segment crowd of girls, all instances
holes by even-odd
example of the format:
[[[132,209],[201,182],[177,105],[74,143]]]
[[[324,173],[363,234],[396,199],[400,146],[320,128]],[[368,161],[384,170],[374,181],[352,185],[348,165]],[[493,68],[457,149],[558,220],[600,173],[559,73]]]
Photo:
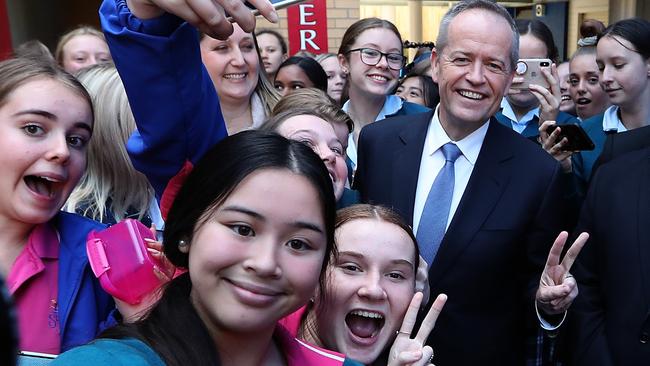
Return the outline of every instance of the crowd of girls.
[[[607,134],[618,133],[636,129],[650,124],[650,81],[647,69],[650,56],[650,23],[646,20],[635,18],[620,21],[611,25],[598,35],[598,25],[587,28],[584,32],[587,38],[571,60],[570,71],[571,94],[579,114],[584,116],[583,127],[595,145],[595,150],[574,153],[562,151],[562,145],[568,142],[563,140],[556,144],[555,140],[559,131],[545,139],[544,148],[560,161],[567,172],[573,172],[582,188],[587,185],[592,175],[592,169],[603,147]],[[586,86],[597,81],[599,86],[592,87]]]
[[[356,162],[357,135],[364,126],[386,117],[429,111],[437,106],[437,85],[419,73],[398,79],[405,62],[400,33],[391,22],[375,18],[358,20],[345,32],[338,55],[326,54],[314,59],[289,55],[281,35],[269,30],[258,31],[259,54],[254,35],[252,15],[228,2],[213,2],[214,10],[227,10],[237,21],[209,28],[202,12],[170,0],[104,0],[100,12],[105,35],[85,26],[63,36],[53,59],[67,72],[45,57],[18,57],[0,63],[0,159],[6,171],[0,180],[0,225],[4,243],[0,248],[0,271],[18,312],[19,349],[61,355],[53,364],[68,365],[84,364],[193,365],[429,365],[434,351],[424,343],[447,299],[443,294],[428,294],[427,270],[411,228],[387,207],[359,204],[359,194],[348,187]],[[649,26],[647,20],[622,20],[604,29],[597,22],[583,25],[581,46],[569,61],[566,81],[554,67],[544,72],[550,88],[533,85],[527,90],[514,88],[502,104],[501,121],[521,133],[540,127],[541,145],[586,184],[606,133],[626,131],[647,125],[650,120]],[[180,270],[158,295],[140,306],[130,306],[106,294],[90,270],[85,250],[86,235],[129,216],[162,228],[164,256]],[[556,143],[557,132],[547,135],[544,126],[572,122],[571,107],[563,108],[560,87],[564,80],[578,117],[597,147],[596,152],[560,152],[565,140]],[[520,57],[557,59],[557,52],[548,28],[539,21],[518,21]],[[434,303],[414,339],[410,337],[421,304]],[[269,21],[278,18],[266,2],[255,1]],[[566,234],[562,234],[548,257],[558,259]],[[583,235],[569,251],[571,263],[586,239]],[[552,305],[560,314],[570,306],[570,301]],[[549,279],[544,271],[540,286]],[[149,247],[157,255],[158,244]]]

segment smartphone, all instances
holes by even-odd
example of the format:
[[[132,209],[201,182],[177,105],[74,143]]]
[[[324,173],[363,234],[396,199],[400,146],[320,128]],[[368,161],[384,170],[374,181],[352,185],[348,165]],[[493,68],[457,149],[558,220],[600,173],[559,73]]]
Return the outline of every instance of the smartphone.
[[[542,68],[550,68],[552,63],[551,59],[519,59],[516,66],[515,76],[524,78],[522,83],[511,84],[511,88],[514,89],[527,90],[530,84],[536,84],[548,89],[550,86],[542,72]]]
[[[562,151],[575,151],[594,150],[595,146],[593,142],[589,137],[581,126],[577,124],[566,124],[564,125],[556,125],[550,126],[545,130],[549,135],[558,127],[560,128],[560,132],[556,141],[558,142],[567,137],[568,143],[562,147]]]
[[[284,9],[292,5],[306,1],[308,0],[269,0],[276,11]],[[260,14],[259,10],[246,0],[245,5],[250,8],[253,15],[257,16],[261,15]],[[230,22],[234,22],[234,20],[228,13],[227,18]]]

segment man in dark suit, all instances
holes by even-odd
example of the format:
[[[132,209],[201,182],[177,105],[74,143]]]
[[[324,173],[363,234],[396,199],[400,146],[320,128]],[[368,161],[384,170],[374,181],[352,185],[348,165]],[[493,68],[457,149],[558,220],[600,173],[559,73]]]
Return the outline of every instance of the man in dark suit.
[[[590,231],[591,237],[576,265],[575,275],[580,285],[580,293],[572,309],[576,320],[575,329],[574,361],[576,365],[602,366],[619,365],[633,366],[650,365],[650,147],[624,154],[599,168],[591,182],[580,220],[579,229]]]
[[[398,210],[417,232],[421,250],[432,252],[429,276],[431,294],[445,293],[450,297],[428,341],[435,351],[434,364],[439,365],[523,365],[525,324],[536,326],[534,300],[544,263],[553,239],[561,227],[561,193],[559,165],[536,145],[492,118],[511,82],[517,57],[518,35],[511,17],[502,7],[489,1],[475,0],[457,3],[443,18],[436,49],[431,56],[433,79],[439,84],[441,102],[435,112],[389,119],[369,125],[361,131],[355,186],[361,193],[362,201],[388,205]],[[421,239],[421,233],[440,222],[431,222],[428,210],[442,205],[441,200],[430,203],[429,196],[451,160],[452,167],[453,194],[446,198],[442,226],[447,229],[438,246]],[[458,158],[448,159],[445,147],[452,145],[461,152]],[[548,303],[539,303],[546,310]]]

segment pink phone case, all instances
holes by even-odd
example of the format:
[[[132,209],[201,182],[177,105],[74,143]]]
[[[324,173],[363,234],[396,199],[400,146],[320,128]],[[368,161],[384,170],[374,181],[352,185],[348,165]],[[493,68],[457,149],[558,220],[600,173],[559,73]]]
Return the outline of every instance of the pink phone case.
[[[160,286],[161,281],[154,273],[154,267],[160,267],[160,262],[149,254],[144,238],[155,239],[151,231],[137,220],[127,219],[100,232],[93,231],[88,234],[86,248],[91,267],[95,275],[99,280],[103,289],[111,295],[132,305],[139,304],[146,295]]]

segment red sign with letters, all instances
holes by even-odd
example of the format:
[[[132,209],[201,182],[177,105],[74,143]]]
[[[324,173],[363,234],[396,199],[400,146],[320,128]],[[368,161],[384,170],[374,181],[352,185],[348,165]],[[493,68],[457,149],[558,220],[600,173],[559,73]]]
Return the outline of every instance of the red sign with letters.
[[[0,60],[7,58],[11,55],[12,51],[11,37],[8,19],[7,9],[5,0],[0,0]]]
[[[326,9],[326,0],[311,0],[287,8],[288,18],[289,53],[292,55],[300,51],[307,51],[316,54],[324,53],[328,52],[327,22]]]

